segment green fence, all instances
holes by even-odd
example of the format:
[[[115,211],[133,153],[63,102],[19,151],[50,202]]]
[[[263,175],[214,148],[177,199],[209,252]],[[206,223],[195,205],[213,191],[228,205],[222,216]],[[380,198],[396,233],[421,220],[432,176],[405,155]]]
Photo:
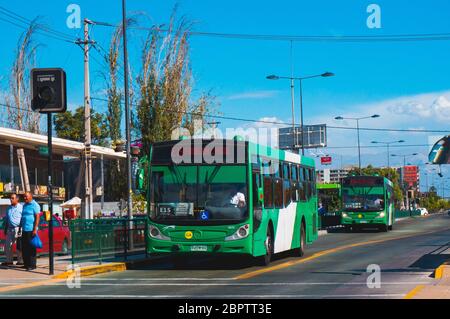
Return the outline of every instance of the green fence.
[[[83,261],[92,261],[101,263],[105,261],[112,261],[127,260],[130,255],[142,254],[146,254],[147,217],[140,217],[131,219],[123,218],[95,219],[83,219],[71,220],[69,224],[71,235],[71,247],[72,263]]]
[[[410,210],[412,211],[406,210],[396,210],[395,213],[395,218],[400,218],[409,217],[420,216],[421,214],[420,210]]]

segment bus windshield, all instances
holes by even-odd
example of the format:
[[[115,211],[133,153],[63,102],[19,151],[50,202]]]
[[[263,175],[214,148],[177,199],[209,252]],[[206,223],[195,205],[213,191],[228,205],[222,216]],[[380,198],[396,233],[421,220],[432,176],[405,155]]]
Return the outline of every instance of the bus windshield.
[[[382,194],[369,194],[359,195],[361,194],[352,195],[345,193],[343,195],[343,207],[345,211],[382,211],[384,208],[384,199]]]
[[[246,180],[246,165],[192,165],[186,166],[168,165],[152,167],[150,191],[150,217],[156,221],[191,221],[195,220],[207,222],[209,220],[242,220],[248,216],[247,204],[248,204]]]

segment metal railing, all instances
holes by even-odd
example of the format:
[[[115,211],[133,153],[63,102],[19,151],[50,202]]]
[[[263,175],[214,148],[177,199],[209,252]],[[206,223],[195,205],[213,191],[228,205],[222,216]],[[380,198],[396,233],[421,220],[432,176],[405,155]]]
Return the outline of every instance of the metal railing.
[[[395,213],[395,218],[399,218],[412,217],[419,216],[421,215],[421,211],[419,210],[396,210]]]
[[[71,235],[71,248],[72,264],[83,261],[86,262],[96,262],[101,263],[107,261],[126,261],[130,256],[135,255],[146,254],[147,217],[138,217],[133,219],[123,218],[93,219],[83,219],[71,220],[69,224]]]

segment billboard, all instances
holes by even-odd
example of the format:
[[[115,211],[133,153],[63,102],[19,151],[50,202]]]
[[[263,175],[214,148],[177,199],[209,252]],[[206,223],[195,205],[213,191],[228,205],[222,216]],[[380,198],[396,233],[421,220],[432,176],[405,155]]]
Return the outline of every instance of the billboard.
[[[303,129],[304,139],[304,148],[319,148],[327,146],[327,137],[326,124],[320,124],[316,125],[304,125],[304,131]],[[302,138],[302,133],[301,126],[294,127],[294,135],[292,127],[287,127],[278,129],[278,144],[280,149],[286,149],[301,148]]]
[[[404,165],[402,174],[404,183],[408,185],[410,188],[414,187],[418,187],[417,186],[419,179],[419,171],[418,166],[405,166]]]
[[[322,166],[323,165],[331,165],[332,163],[332,157],[330,156],[324,156],[320,158]]]

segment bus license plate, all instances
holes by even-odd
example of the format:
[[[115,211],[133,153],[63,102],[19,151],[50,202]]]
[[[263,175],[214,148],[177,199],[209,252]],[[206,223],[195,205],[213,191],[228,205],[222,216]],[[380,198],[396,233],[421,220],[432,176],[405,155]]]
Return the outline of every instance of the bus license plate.
[[[195,251],[206,252],[207,250],[207,246],[201,245],[197,245],[195,246],[191,246],[191,251]]]
[[[367,221],[365,220],[361,220],[360,223],[367,223]]]

